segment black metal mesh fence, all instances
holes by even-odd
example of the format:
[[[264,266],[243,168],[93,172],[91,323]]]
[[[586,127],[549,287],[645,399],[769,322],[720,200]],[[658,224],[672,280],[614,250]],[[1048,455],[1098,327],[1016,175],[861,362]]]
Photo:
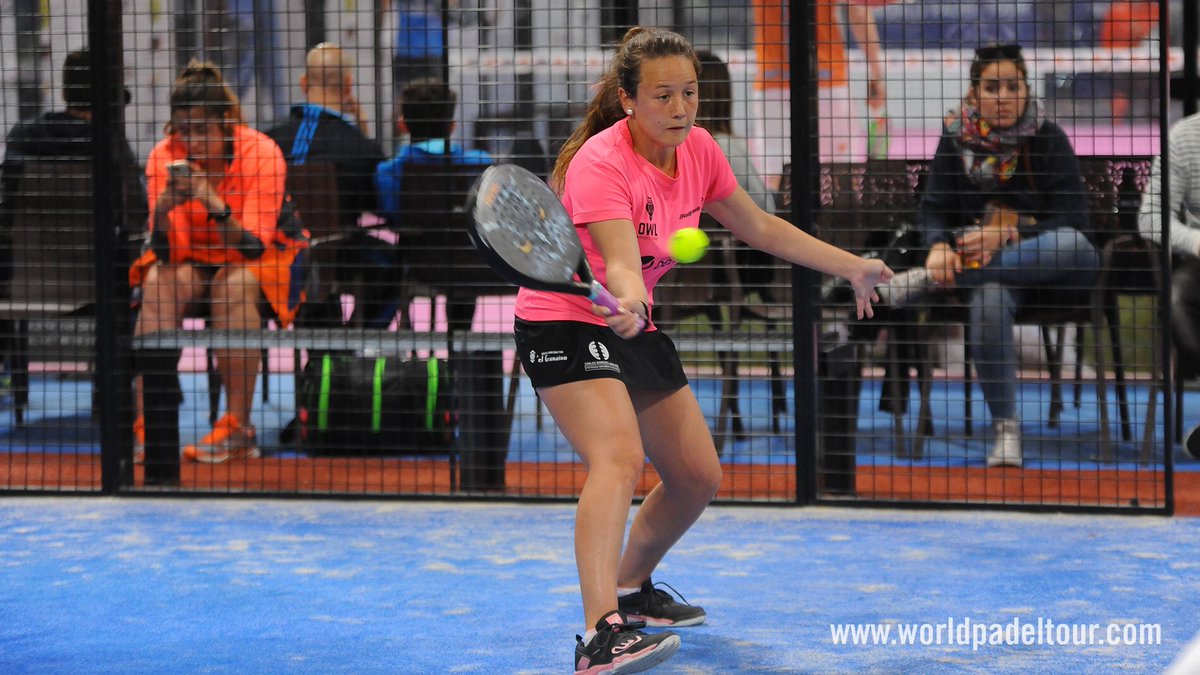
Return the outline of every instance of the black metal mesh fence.
[[[474,495],[573,498],[587,473],[523,372],[511,338],[517,290],[483,264],[466,236],[467,192],[484,167],[510,161],[548,178],[564,143],[579,124],[624,30],[636,23],[674,28],[701,50],[699,124],[714,134],[751,202],[842,248],[883,259],[899,274],[872,319],[855,321],[849,287],[745,246],[706,213],[699,223],[711,242],[702,260],[674,268],[654,290],[654,321],[673,338],[725,470],[719,499],[744,502],[868,501],[1165,509],[1178,412],[1167,395],[1159,310],[1168,257],[1146,237],[1161,213],[1138,213],[1144,193],[1162,194],[1151,170],[1164,126],[1182,113],[1161,97],[1163,55],[1177,68],[1181,38],[1163,50],[1159,2],[707,2],[575,3],[530,1],[163,0],[125,5],[103,49],[77,55],[101,22],[77,2],[12,0],[0,4],[4,236],[8,285],[1,315],[8,389],[0,420],[0,488],[19,491],[61,489],[363,495]],[[93,122],[92,92],[126,96]],[[108,257],[114,279],[100,279],[95,263]],[[97,353],[117,366],[97,374]],[[104,63],[124,62],[120,79]]]

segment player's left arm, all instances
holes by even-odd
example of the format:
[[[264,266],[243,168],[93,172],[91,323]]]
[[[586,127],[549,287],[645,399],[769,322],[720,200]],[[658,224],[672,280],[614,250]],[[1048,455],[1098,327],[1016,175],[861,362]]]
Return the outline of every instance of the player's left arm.
[[[740,186],[727,198],[707,205],[708,212],[736,236],[748,245],[798,265],[847,279],[855,289],[859,317],[872,315],[871,302],[879,301],[874,287],[891,279],[893,273],[881,260],[862,258],[818,239],[778,217],[763,211]]]

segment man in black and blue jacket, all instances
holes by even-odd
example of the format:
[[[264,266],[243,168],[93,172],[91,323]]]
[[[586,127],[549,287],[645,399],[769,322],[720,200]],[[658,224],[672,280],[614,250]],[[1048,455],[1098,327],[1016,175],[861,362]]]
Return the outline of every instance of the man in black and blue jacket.
[[[375,166],[385,157],[380,145],[365,134],[361,126],[360,109],[353,92],[352,69],[344,52],[333,43],[321,43],[308,52],[305,72],[298,81],[307,102],[292,106],[288,121],[266,132],[279,144],[290,166],[319,161],[333,164],[337,175],[338,217],[341,230],[350,234],[336,254],[337,281],[346,281],[350,274],[362,273],[363,297],[356,298],[355,317],[368,327],[387,327],[397,305],[389,296],[394,295],[399,281],[392,246],[370,235],[367,230],[359,227],[360,216],[377,211],[378,199],[374,181]],[[334,313],[340,312],[340,306],[335,297],[331,303]],[[322,298],[309,298],[313,307],[320,305]],[[340,324],[340,315],[332,319]]]

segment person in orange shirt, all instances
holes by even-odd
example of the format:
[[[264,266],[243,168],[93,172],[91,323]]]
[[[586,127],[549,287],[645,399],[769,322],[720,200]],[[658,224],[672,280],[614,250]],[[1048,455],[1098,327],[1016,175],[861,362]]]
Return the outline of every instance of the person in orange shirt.
[[[181,73],[170,95],[170,120],[165,127],[166,135],[150,153],[147,164],[150,223],[150,247],[131,271],[131,285],[142,289],[136,336],[176,328],[194,303],[208,301],[212,328],[220,330],[258,330],[265,309],[285,327],[293,320],[302,301],[302,238],[277,228],[283,202],[286,167],[282,152],[273,140],[243,123],[239,102],[214,65],[193,61]],[[259,456],[250,414],[260,357],[259,349],[216,349],[218,369],[226,394],[227,412],[200,442],[183,449],[186,460],[214,463]],[[171,358],[165,357],[153,366],[174,369]]]
[[[867,139],[858,102],[851,98],[848,73],[850,62],[839,14],[843,4],[846,10],[846,26],[864,53],[869,75],[866,106],[873,120],[884,119],[886,100],[884,62],[872,5],[879,4],[879,0],[814,0],[814,37],[818,92],[819,152],[821,161],[863,161],[868,155]],[[788,7],[780,0],[753,0],[756,44],[758,105],[754,117],[754,134],[763,171],[772,187],[777,188],[784,165],[791,162],[790,64]]]

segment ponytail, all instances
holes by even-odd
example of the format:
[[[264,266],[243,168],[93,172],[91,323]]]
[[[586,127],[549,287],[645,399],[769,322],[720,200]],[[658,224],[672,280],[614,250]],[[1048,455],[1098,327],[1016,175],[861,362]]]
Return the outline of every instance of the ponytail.
[[[551,178],[551,186],[560,194],[565,185],[565,178],[568,166],[577,152],[588,139],[619,121],[625,114],[621,109],[618,91],[617,75],[611,67],[598,84],[597,91],[585,114],[584,120],[573,132],[561,148]]]

